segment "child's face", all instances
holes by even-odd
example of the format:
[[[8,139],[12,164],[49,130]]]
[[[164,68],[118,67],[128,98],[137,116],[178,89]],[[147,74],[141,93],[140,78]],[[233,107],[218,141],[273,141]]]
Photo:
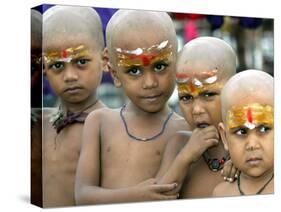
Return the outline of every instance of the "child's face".
[[[225,137],[222,136],[225,147],[229,151],[232,161],[237,168],[249,176],[257,177],[272,171],[273,167],[274,151],[274,139],[273,141],[274,130],[273,107],[272,103],[249,102],[237,105],[232,105],[227,111],[225,123],[224,122]]]
[[[95,94],[97,87],[100,83],[102,74],[102,58],[101,53],[93,44],[93,39],[91,39],[79,36],[71,37],[60,39],[55,39],[46,44],[43,55],[44,57],[44,71],[52,88],[58,96],[62,98],[63,101],[70,103],[79,103],[85,101],[91,96]]]
[[[215,67],[201,66],[188,66],[182,65],[177,67],[182,70],[177,70],[176,78],[177,80],[177,86],[179,98],[179,104],[182,112],[185,119],[190,125],[192,129],[199,127],[200,128],[205,127],[211,125],[217,126],[220,121],[221,123],[221,114],[220,95],[221,89],[225,82],[223,79],[221,79],[218,73],[219,72]]]
[[[149,32],[145,32],[138,34],[133,32],[124,39],[119,39],[116,43],[116,48],[114,49],[113,74],[114,81],[116,86],[122,86],[126,94],[133,103],[139,108],[147,112],[156,112],[162,109],[173,92],[175,84],[175,57],[171,43],[168,39],[164,39]]]

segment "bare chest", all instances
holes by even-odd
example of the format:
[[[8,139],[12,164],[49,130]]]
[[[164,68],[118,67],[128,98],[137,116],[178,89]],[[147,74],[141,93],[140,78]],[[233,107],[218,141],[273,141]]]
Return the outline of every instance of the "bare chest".
[[[181,193],[181,197],[184,198],[196,198],[211,197],[214,189],[216,185],[223,181],[223,177],[221,176],[220,171],[216,172],[210,170],[203,159],[201,158],[197,163],[193,165],[190,171],[190,173],[188,177],[185,181],[182,188]]]
[[[134,185],[144,180],[155,176],[160,166],[161,160],[167,140],[165,136],[161,136],[157,139],[150,141],[142,142],[144,141],[138,141],[129,137],[124,130],[123,126],[120,125],[111,129],[115,129],[114,130],[103,135],[104,137],[102,140],[101,149],[102,165],[101,163],[102,171],[102,182],[103,186],[112,188],[123,187],[127,186]]]
[[[64,129],[58,134],[55,131],[51,126],[48,126],[46,131],[44,132],[43,139],[43,155],[45,167],[49,172],[56,171],[56,170],[60,171],[65,170],[70,171],[74,171],[76,167],[79,156],[81,145],[81,136],[83,124],[73,124],[68,126]]]

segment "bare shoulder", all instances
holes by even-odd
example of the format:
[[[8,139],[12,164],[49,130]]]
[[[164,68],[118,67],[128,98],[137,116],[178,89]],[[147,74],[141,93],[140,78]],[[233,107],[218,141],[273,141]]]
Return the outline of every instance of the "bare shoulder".
[[[111,119],[115,119],[114,118],[118,113],[119,115],[119,109],[111,109],[106,107],[102,107],[102,108],[97,109],[89,113],[88,117],[87,115],[86,123],[92,122],[96,122],[100,123],[103,122],[107,122]]]
[[[52,107],[46,107],[48,108],[43,108],[42,112],[42,116],[43,122],[45,126],[51,125],[51,123],[50,123],[53,116],[56,116],[54,115],[58,112],[58,108]]]
[[[47,107],[43,108],[43,116],[47,117],[50,116],[58,111],[58,108],[54,107]]]
[[[167,145],[167,148],[172,149],[173,149],[178,153],[185,145],[188,141],[190,137],[192,132],[191,131],[183,130],[179,130],[172,136]]]
[[[219,183],[215,188],[214,188],[212,196],[215,197],[219,197],[232,196],[237,195],[236,192],[236,187],[235,189],[236,183],[224,182]]]
[[[183,130],[191,130],[190,126],[189,125],[184,118],[175,112],[174,112],[173,116],[171,120],[172,124],[173,122],[173,126],[174,126],[176,131]]]

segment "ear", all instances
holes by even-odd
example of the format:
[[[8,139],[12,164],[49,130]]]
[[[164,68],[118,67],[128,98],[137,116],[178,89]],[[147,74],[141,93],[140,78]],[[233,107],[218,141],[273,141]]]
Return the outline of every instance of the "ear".
[[[108,68],[109,64],[108,66],[109,62],[109,55],[107,47],[105,47],[102,53],[102,67],[103,65],[102,70],[105,72],[109,72],[109,66]]]
[[[108,73],[109,71],[110,73],[114,83],[115,87],[117,87],[117,88],[122,86],[121,82],[118,77],[116,70],[114,69],[112,64],[109,59],[109,52],[107,47],[104,48],[106,49],[104,49],[102,54],[103,66],[103,71]]]
[[[218,126],[219,133],[224,146],[224,148],[227,152],[228,150],[229,152],[228,145],[226,137],[226,130],[225,126],[221,121]]]
[[[120,80],[119,79],[118,74],[117,76],[117,71],[111,67],[110,70],[111,76],[113,80],[115,87],[119,88],[122,87],[122,84]]]

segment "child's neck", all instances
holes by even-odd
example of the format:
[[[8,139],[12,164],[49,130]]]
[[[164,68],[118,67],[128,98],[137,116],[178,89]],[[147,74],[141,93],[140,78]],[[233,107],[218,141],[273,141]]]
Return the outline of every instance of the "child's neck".
[[[245,194],[257,194],[258,192],[263,193],[263,190],[266,189],[267,186],[269,186],[269,184],[273,182],[273,168],[272,168],[260,176],[256,177],[253,177],[245,174],[241,172],[239,178],[240,176],[239,182],[240,180],[238,187],[239,185],[240,190]],[[261,189],[262,191],[260,191]]]
[[[131,102],[129,102],[126,106],[126,113],[130,113],[134,115],[134,116],[141,117],[148,119],[153,119],[153,120],[158,117],[162,117],[167,115],[170,111],[169,106],[168,108],[167,104],[162,108],[158,111],[154,112],[148,112],[141,109]]]
[[[89,96],[88,98],[83,101],[76,103],[72,103],[66,102],[62,100],[61,106],[64,113],[68,112],[66,111],[74,112],[78,112],[86,110],[85,111],[85,112],[89,110],[93,107],[98,103],[98,101],[95,95],[91,95],[93,96]]]

